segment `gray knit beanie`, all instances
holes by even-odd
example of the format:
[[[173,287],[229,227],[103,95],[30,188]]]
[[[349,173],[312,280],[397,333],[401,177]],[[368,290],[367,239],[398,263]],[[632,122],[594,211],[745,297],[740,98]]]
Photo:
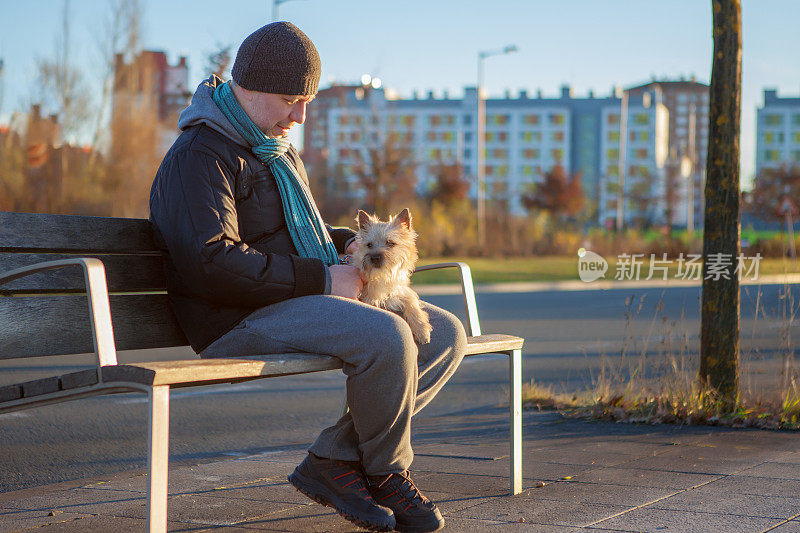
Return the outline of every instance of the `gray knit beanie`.
[[[264,26],[247,37],[239,48],[232,70],[232,78],[239,86],[252,91],[292,95],[312,95],[317,93],[321,72],[321,62],[317,51],[310,39],[294,25],[288,22],[276,22]]]

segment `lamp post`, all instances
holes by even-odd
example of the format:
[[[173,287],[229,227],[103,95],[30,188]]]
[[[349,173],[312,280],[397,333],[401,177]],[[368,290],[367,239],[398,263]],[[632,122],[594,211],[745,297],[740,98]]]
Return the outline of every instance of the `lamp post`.
[[[485,132],[486,127],[485,120],[485,102],[483,98],[482,92],[484,73],[483,61],[488,57],[512,53],[517,51],[516,45],[510,45],[497,50],[482,51],[478,53],[478,69],[477,92],[478,105],[477,116],[477,196],[477,231],[478,243],[481,248],[485,245]]]

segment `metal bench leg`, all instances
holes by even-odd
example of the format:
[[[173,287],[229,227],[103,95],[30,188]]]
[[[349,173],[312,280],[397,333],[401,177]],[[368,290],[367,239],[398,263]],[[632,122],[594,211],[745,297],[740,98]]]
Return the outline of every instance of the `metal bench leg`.
[[[520,348],[509,352],[509,386],[510,426],[510,494],[514,495],[522,492],[522,439],[521,406],[522,368]]]
[[[169,431],[169,386],[153,386],[149,393],[150,406],[149,421],[148,456],[149,478],[149,533],[165,533],[167,529],[168,459],[169,447],[168,443]]]

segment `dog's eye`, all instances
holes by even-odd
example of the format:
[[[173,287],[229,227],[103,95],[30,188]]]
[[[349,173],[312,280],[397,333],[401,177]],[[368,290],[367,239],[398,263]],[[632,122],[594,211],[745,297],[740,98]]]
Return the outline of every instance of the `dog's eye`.
[[[396,243],[392,241],[387,241],[386,244],[388,247],[392,247],[395,246]]]
[[[369,242],[366,244],[367,248],[372,248],[373,246],[374,245],[370,242]]]

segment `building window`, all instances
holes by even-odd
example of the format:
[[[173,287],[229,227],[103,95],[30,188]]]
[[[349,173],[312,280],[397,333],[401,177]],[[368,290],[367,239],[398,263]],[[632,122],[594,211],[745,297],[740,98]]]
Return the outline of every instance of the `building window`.
[[[791,160],[794,162],[800,162],[800,150],[793,150],[791,153]]]
[[[766,114],[765,117],[765,125],[775,126],[782,125],[783,120],[783,116],[779,114]]]
[[[562,142],[564,141],[564,132],[562,131],[558,131],[554,132],[551,132],[550,139],[551,141]]]
[[[564,124],[565,118],[563,114],[551,114],[550,113],[549,118],[550,123],[556,125],[560,125]]]
[[[539,149],[529,148],[527,148],[523,150],[523,157],[527,159],[538,159],[540,155],[540,153]]]
[[[349,117],[345,115],[341,115],[338,117],[338,121],[339,125],[347,125],[349,122]]]
[[[620,138],[620,132],[618,131],[609,131],[607,134],[607,140],[611,142],[619,142]]]
[[[792,124],[796,126],[800,126],[800,114],[793,114],[792,117]]]
[[[433,142],[435,142],[437,137],[436,133],[432,131],[429,131],[427,135],[427,137],[428,141]]]
[[[453,132],[446,132],[442,133],[442,140],[446,142],[452,142],[455,138],[455,136]]]
[[[792,134],[792,135],[794,143],[800,143],[800,132],[796,132]]]
[[[503,142],[505,142],[507,139],[508,134],[505,132],[498,132],[497,137],[498,141]]]
[[[540,124],[539,123],[539,115],[533,114],[531,115],[525,115],[523,120],[525,124],[534,125]]]
[[[470,125],[472,122],[472,115],[464,115],[463,118],[463,124],[466,125]]]
[[[648,153],[647,149],[639,149],[635,150],[635,157],[639,159],[645,159],[648,157]]]
[[[619,157],[619,149],[615,149],[611,148],[606,150],[606,158],[610,160],[617,160]]]
[[[467,132],[464,134],[464,138],[465,142],[471,142],[472,138],[472,134],[471,132]]]
[[[620,120],[620,116],[617,114],[610,114],[608,115],[607,116],[607,124],[612,125],[614,125],[619,124]]]
[[[534,132],[529,131],[525,132],[521,132],[520,137],[522,141],[527,142],[541,141],[541,132]]]
[[[534,175],[534,167],[531,165],[523,165],[521,168],[521,173],[526,176],[530,176]]]
[[[766,161],[771,161],[769,162],[778,161],[780,158],[779,151],[777,150],[765,150],[764,153],[764,157]]]
[[[618,166],[614,165],[610,165],[606,167],[606,175],[609,176],[618,176]]]
[[[485,135],[485,141],[488,142],[493,142],[495,139],[495,133],[493,132],[486,132]]]
[[[563,149],[552,149],[551,152],[551,156],[554,161],[559,162],[563,159]]]
[[[507,158],[507,150],[505,149],[500,148],[496,148],[492,150],[492,157],[496,158],[497,159],[503,159]]]
[[[634,122],[637,124],[644,125],[649,124],[649,118],[648,114],[644,113],[637,113],[634,117]]]
[[[509,115],[501,114],[495,114],[488,117],[487,123],[494,125],[504,125],[508,124],[509,120]]]
[[[508,166],[506,165],[499,165],[497,168],[497,172],[496,174],[501,177],[504,177],[508,175]]]

